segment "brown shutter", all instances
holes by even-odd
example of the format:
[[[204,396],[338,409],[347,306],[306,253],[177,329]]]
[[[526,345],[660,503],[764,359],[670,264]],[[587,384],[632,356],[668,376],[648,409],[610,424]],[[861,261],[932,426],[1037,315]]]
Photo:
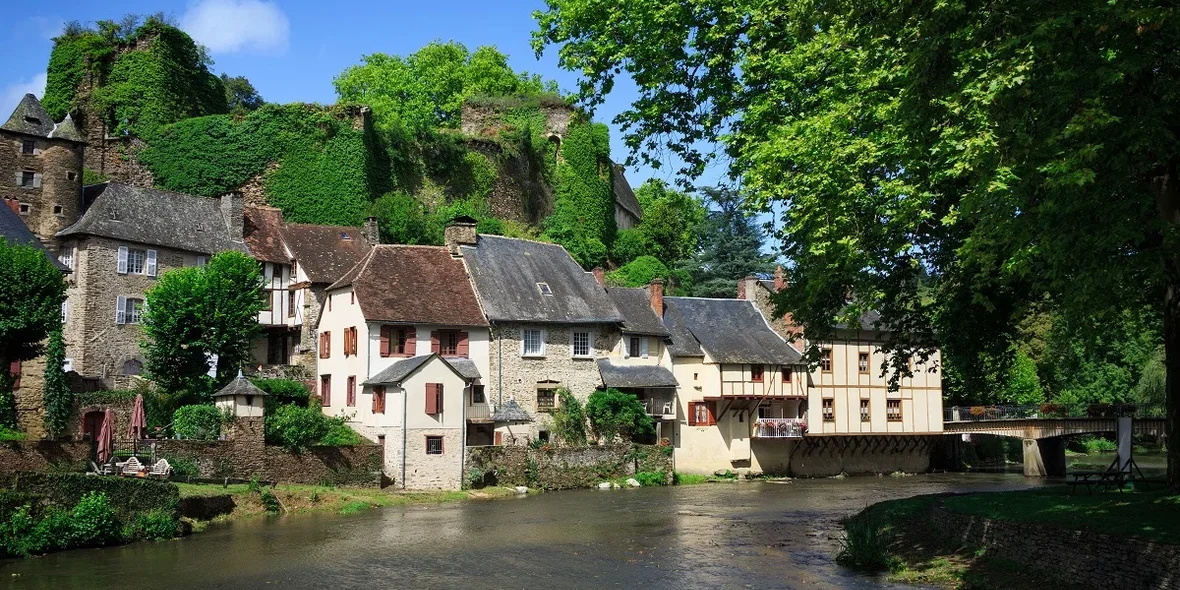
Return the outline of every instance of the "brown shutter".
[[[705,402],[705,404],[707,415],[707,426],[716,425],[716,417],[715,413],[714,402]]]
[[[503,444],[503,433],[497,430],[494,434],[494,444],[498,446]]]
[[[441,347],[438,331],[431,331],[431,353],[440,353]]]
[[[391,354],[391,340],[392,326],[382,325],[380,329],[380,357],[389,357]]]
[[[409,327],[405,329],[405,336],[406,342],[404,351],[404,355],[408,357],[416,356],[416,328],[412,327]]]
[[[436,390],[437,384],[431,383],[427,383],[425,389],[425,413],[429,415],[437,414],[437,401]]]
[[[442,413],[444,406],[444,385],[440,383],[436,385],[436,406],[438,413]]]
[[[374,386],[374,401],[376,408],[374,412],[383,414],[385,411],[385,396],[386,390],[384,385]]]
[[[697,426],[697,421],[696,419],[697,415],[697,406],[699,402],[690,402],[688,405],[688,426]]]
[[[467,332],[458,332],[457,350],[456,353],[458,357],[467,358],[469,353],[469,341]]]

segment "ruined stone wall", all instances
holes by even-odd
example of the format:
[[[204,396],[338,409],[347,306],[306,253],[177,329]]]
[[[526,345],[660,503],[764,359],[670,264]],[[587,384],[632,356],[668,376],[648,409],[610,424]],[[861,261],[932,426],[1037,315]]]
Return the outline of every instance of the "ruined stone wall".
[[[501,118],[506,108],[488,105],[465,103],[461,109],[461,119],[460,130],[466,135],[473,137],[492,137],[498,134],[502,129],[503,125]],[[546,133],[564,137],[568,134],[568,128],[575,112],[573,108],[565,105],[540,105],[539,109],[546,118]]]
[[[17,210],[27,227],[52,249],[55,249],[54,234],[75,222],[81,213],[82,163],[84,149],[81,144],[57,139],[39,138],[0,131],[0,199],[10,199],[25,207],[18,206]],[[34,186],[22,186],[21,176],[23,171],[34,172]],[[22,154],[23,141],[34,141],[34,154]]]
[[[1101,589],[1109,588],[1134,589],[1180,588],[1180,546],[1167,545],[1136,538],[1067,529],[1040,524],[1008,522],[954,512],[942,507],[936,502],[931,509],[929,521],[936,531],[953,542],[986,549],[988,554],[1011,560],[1030,568],[1037,569],[1080,586]]]
[[[72,441],[17,441],[0,443],[0,474],[23,472],[72,471],[82,471],[87,469],[93,449],[92,443]]]
[[[514,156],[507,156],[498,144],[483,140],[468,140],[468,147],[481,154],[496,166],[497,172],[495,180],[487,199],[492,213],[496,218],[538,225],[553,212],[554,204],[553,188],[544,180],[541,170],[531,162],[527,154],[521,153]]]
[[[21,363],[20,387],[12,392],[16,408],[17,428],[26,434],[27,438],[34,440],[44,438],[46,432],[44,426],[44,400],[43,402],[45,357],[41,356]]]
[[[483,485],[519,485],[550,490],[563,489],[591,488],[604,481],[629,477],[638,472],[655,472],[665,474],[666,483],[671,483],[672,457],[669,448],[652,445],[610,445],[575,448],[563,448],[535,449],[518,446],[486,446],[469,448],[465,484],[471,484],[473,479],[481,479]]]
[[[618,343],[621,334],[612,325],[543,325],[545,340],[545,356],[541,358],[521,357],[521,331],[527,324],[507,323],[493,327],[489,355],[490,372],[486,379],[489,401],[496,404],[514,400],[535,419],[532,425],[512,425],[512,432],[521,444],[537,436],[537,432],[551,428],[552,420],[549,415],[537,411],[537,386],[539,382],[553,381],[567,388],[583,403],[602,383],[595,358],[607,358]],[[582,359],[571,358],[571,334],[572,330],[590,330],[593,334],[594,358]],[[499,389],[502,375],[503,393]]]

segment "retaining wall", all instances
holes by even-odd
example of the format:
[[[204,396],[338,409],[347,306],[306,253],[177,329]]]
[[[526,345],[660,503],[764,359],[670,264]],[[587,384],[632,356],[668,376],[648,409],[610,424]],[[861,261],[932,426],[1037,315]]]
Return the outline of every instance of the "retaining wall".
[[[666,483],[671,483],[672,471],[672,458],[669,447],[650,445],[612,445],[577,448],[532,448],[521,446],[486,446],[469,448],[466,464],[467,471],[465,484],[471,485],[473,479],[481,479],[483,485],[519,485],[550,490],[584,488],[591,488],[603,481],[633,476],[636,472],[656,472],[665,474]]]
[[[0,474],[23,472],[58,472],[83,471],[87,469],[92,450],[92,443],[73,441],[20,441],[0,443]]]
[[[374,486],[381,484],[382,451],[380,445],[359,445],[351,447],[313,447],[302,453],[295,453],[280,447],[255,444],[253,440],[201,441],[177,440],[155,441],[157,456],[188,459],[196,463],[200,478],[257,479],[284,483]]]

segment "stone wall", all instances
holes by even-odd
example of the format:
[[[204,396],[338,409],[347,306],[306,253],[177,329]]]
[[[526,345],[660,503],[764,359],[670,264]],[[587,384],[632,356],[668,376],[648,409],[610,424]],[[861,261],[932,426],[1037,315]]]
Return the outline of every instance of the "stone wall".
[[[807,436],[801,439],[752,439],[751,451],[761,472],[776,475],[787,475],[795,477],[826,477],[843,473],[849,475],[891,473],[897,471],[908,473],[921,473],[929,470],[933,450],[940,436],[873,435],[853,436]]]
[[[81,211],[82,163],[84,149],[81,144],[58,139],[50,139],[0,132],[0,198],[13,200],[26,206],[27,211],[19,213],[26,226],[52,249],[57,249],[53,235],[78,220]],[[35,184],[31,187],[22,186],[18,176],[25,170],[35,173]],[[27,140],[35,142],[34,154],[22,154],[22,143]],[[59,212],[54,207],[62,207]]]
[[[463,450],[462,431],[458,429],[445,430],[417,429],[412,428],[407,430],[406,443],[406,470],[404,484],[405,489],[460,489],[463,481]],[[426,455],[426,437],[428,435],[443,436],[443,453],[438,455]],[[400,465],[396,465],[390,477],[396,481],[400,478]],[[400,441],[394,440],[391,444],[399,446]],[[390,445],[391,441],[387,439],[385,444]]]
[[[553,189],[543,178],[541,169],[532,162],[527,153],[520,153],[514,156],[508,156],[498,144],[484,140],[472,139],[468,141],[468,148],[481,154],[490,161],[497,170],[496,178],[487,200],[492,213],[496,218],[537,225],[552,213],[554,206]]]
[[[352,447],[314,447],[302,453],[294,453],[280,447],[259,444],[249,440],[203,441],[159,440],[153,442],[157,455],[167,458],[183,458],[193,460],[197,465],[200,478],[215,479],[227,478],[244,480],[256,477],[261,480],[285,483],[375,486],[381,482],[381,447],[377,445],[360,445]]]
[[[0,474],[23,472],[48,472],[82,471],[88,468],[93,446],[91,442],[63,441],[16,441],[0,443]]]
[[[465,103],[461,109],[461,132],[472,137],[492,137],[498,135],[504,125],[501,117],[508,108],[479,104]],[[563,105],[545,104],[538,107],[541,112],[546,118],[546,133],[565,138],[568,132],[568,127],[573,117],[575,111],[572,107]]]
[[[650,445],[612,445],[577,448],[562,448],[536,449],[519,446],[495,446],[473,447],[468,449],[466,484],[470,485],[473,479],[482,479],[483,485],[520,485],[548,490],[590,488],[606,480],[629,477],[641,471],[665,473],[666,483],[671,483],[672,471],[672,458],[669,447]]]
[[[1011,560],[1030,568],[1037,569],[1084,587],[1133,589],[1180,588],[1180,546],[1166,545],[1136,538],[1058,528],[1039,524],[1007,522],[953,512],[936,503],[931,509],[929,521],[936,531],[954,542],[987,549],[989,554]]]

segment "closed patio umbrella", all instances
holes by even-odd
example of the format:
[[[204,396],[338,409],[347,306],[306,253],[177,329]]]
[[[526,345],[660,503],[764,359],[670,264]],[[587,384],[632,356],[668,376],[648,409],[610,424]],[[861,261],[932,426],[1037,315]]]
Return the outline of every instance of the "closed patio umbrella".
[[[99,432],[97,442],[98,446],[97,451],[97,456],[99,463],[106,463],[110,458],[113,450],[114,416],[112,410],[107,409],[104,414],[103,420]]]
[[[146,429],[146,422],[143,398],[141,394],[136,396],[129,426],[128,436],[132,438],[133,442],[133,453],[137,451],[137,441],[142,438]]]

